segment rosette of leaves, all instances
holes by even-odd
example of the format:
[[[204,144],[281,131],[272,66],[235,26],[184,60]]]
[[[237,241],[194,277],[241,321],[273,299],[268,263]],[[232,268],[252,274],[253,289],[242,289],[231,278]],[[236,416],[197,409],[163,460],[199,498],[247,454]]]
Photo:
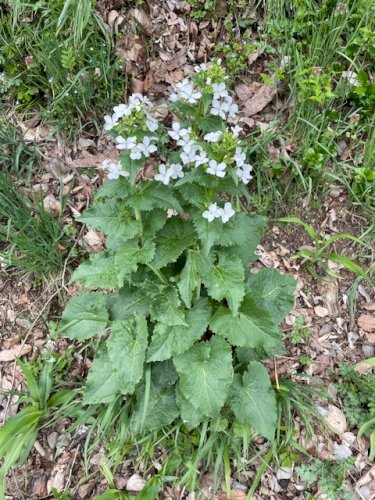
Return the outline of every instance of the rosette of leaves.
[[[261,360],[284,350],[279,325],[293,305],[294,280],[274,269],[264,269],[254,273],[250,272],[250,263],[256,259],[255,252],[266,223],[265,217],[249,214],[241,208],[240,197],[247,196],[247,188],[229,173],[231,157],[241,140],[227,131],[225,119],[210,115],[210,87],[204,83],[208,80],[199,72],[195,82],[202,95],[196,105],[178,99],[173,105],[173,114],[180,118],[182,126],[190,127],[192,140],[198,142],[210,158],[228,163],[228,175],[222,178],[207,174],[203,168],[186,165],[185,176],[167,184],[146,177],[145,170],[151,158],[130,159],[131,149],[121,152],[121,164],[127,175],[106,182],[98,191],[95,202],[78,220],[106,234],[106,251],[94,254],[73,272],[72,281],[79,281],[89,289],[69,301],[62,317],[61,328],[69,338],[82,342],[99,337],[98,348],[88,375],[84,391],[84,404],[110,404],[119,394],[124,396],[133,432],[153,430],[180,420],[190,429],[208,419],[231,414],[237,423],[272,440],[276,425],[276,406],[275,395],[268,373]],[[168,164],[179,161],[179,149],[169,138],[163,125],[152,135],[159,149],[152,158]],[[209,221],[201,215],[213,201],[221,204],[229,199],[237,210],[225,224],[219,218]],[[148,134],[141,115],[137,126],[127,131],[122,123],[116,126],[112,136],[135,136],[139,142]],[[222,130],[223,140],[212,145],[203,142],[204,134]],[[142,111],[136,110],[125,117],[128,124]]]

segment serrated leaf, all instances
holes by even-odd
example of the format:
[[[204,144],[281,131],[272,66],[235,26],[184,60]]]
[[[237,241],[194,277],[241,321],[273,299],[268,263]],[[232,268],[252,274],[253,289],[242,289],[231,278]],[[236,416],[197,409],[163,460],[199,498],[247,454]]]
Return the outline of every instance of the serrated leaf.
[[[155,243],[150,240],[144,240],[142,246],[139,246],[139,240],[137,239],[127,241],[117,248],[115,255],[115,266],[119,283],[123,283],[126,277],[133,272],[137,271],[138,265],[141,264],[145,264],[151,261],[155,253]]]
[[[192,299],[193,295],[198,288],[200,288],[201,282],[201,277],[206,270],[205,265],[205,260],[201,253],[195,250],[188,250],[185,265],[180,275],[180,278],[177,284],[181,296],[187,308],[191,308]]]
[[[132,319],[125,321],[113,321],[111,328],[111,333],[106,343],[109,358],[111,362],[113,369],[117,372],[119,380],[119,389],[122,394],[132,394],[136,386],[143,376],[143,368],[148,340],[148,332],[146,319],[140,316],[137,316]]]
[[[138,386],[136,390],[136,404],[132,415],[131,426],[132,430],[136,433],[141,430],[141,424],[143,420],[142,431],[150,431],[162,428],[163,426],[171,424],[179,415],[179,411],[176,403],[175,394],[175,390],[170,379],[163,380],[163,378],[157,376],[154,370],[152,370],[151,377],[151,384],[148,396],[148,403],[143,421],[146,390],[145,384]],[[162,363],[158,363],[165,372],[166,366]]]
[[[203,117],[196,120],[196,124],[198,125],[199,129],[205,132],[214,132],[219,130],[224,131],[225,129],[223,121],[220,117],[208,116],[207,117]]]
[[[84,292],[77,296],[70,299],[66,306],[61,319],[60,328],[69,338],[83,341],[96,335],[100,335],[104,333],[108,322],[109,317],[106,305],[106,296],[99,292]]]
[[[126,320],[136,315],[148,316],[149,312],[149,299],[145,293],[140,289],[126,286],[117,292],[111,295],[107,296],[107,306],[110,312],[110,318],[112,321],[117,320]]]
[[[173,326],[160,323],[154,327],[152,338],[148,351],[148,362],[153,361],[162,361],[184,352],[192,346],[195,342],[201,338],[207,327],[211,313],[211,309],[207,299],[203,298],[191,309],[186,314],[186,322],[189,326]]]
[[[176,401],[180,411],[181,418],[186,427],[191,430],[199,425],[206,417],[200,410],[195,408],[183,395],[180,390],[178,384],[176,387]]]
[[[208,294],[213,298],[218,301],[226,299],[233,314],[236,314],[243,298],[245,293],[244,276],[245,278],[244,269],[240,258],[229,252],[218,252],[218,262],[211,267],[206,275],[203,276],[202,280],[207,289]]]
[[[232,247],[232,251],[238,256],[240,257],[244,265],[247,266],[251,262],[257,259],[257,257],[255,253],[256,249],[260,242],[263,234],[263,232],[268,220],[266,217],[260,216],[248,216],[247,224],[247,228],[244,234],[245,235],[245,239],[242,244],[237,244]]]
[[[127,179],[123,177],[118,178],[120,179],[112,180],[106,180],[103,185],[99,188],[95,195],[95,200],[100,200],[106,198],[117,198],[126,199],[128,198],[132,188],[131,188]]]
[[[72,275],[70,282],[80,281],[83,284],[88,287],[109,288],[115,288],[122,285],[124,281],[119,280],[116,272],[114,256],[103,252],[92,254],[89,261],[84,262],[78,266]]]
[[[78,222],[85,223],[91,227],[98,229],[108,235],[113,235],[122,236],[130,239],[140,234],[141,228],[141,222],[132,218],[131,214],[122,201],[118,200],[110,200],[102,203],[95,204],[92,208],[87,209],[81,216],[76,219]]]
[[[171,262],[175,262],[188,246],[192,244],[196,236],[194,228],[189,221],[184,221],[178,217],[173,217],[168,220],[163,229],[156,237],[156,248],[155,257],[153,263],[157,268],[162,268]]]
[[[152,239],[158,231],[159,231],[163,228],[167,221],[167,211],[160,209],[155,209],[150,212],[146,212],[142,214],[143,232],[143,237]]]
[[[267,309],[271,314],[273,321],[278,324],[280,323],[293,307],[295,302],[294,293],[296,283],[293,278],[272,268],[265,268],[254,274],[249,274],[246,284],[247,294],[253,299],[255,304],[262,308]]]
[[[149,211],[155,208],[161,208],[166,210],[170,208],[182,213],[183,209],[177,200],[173,195],[171,189],[159,182],[155,181],[148,181],[141,190],[127,199],[128,205],[141,211]]]
[[[122,151],[120,154],[120,159],[122,167],[130,174],[127,178],[132,186],[134,186],[138,172],[143,168],[146,162],[146,158],[142,158],[138,160],[132,160],[130,157],[130,151]]]
[[[242,376],[236,374],[230,390],[228,401],[236,417],[240,422],[251,425],[253,429],[263,436],[272,441],[275,435],[277,414],[276,400],[267,371],[263,365],[257,361],[249,362],[247,370]]]
[[[266,310],[258,307],[250,297],[246,296],[238,313],[234,315],[226,307],[220,307],[213,316],[210,322],[210,329],[215,333],[226,338],[231,344],[236,346],[257,347],[267,347],[279,342],[280,334],[277,324],[273,321],[270,313]]]
[[[98,404],[102,403],[107,404],[112,402],[114,398],[119,392],[119,378],[110,361],[107,353],[103,350],[96,355],[89,371],[84,391],[83,404]]]
[[[152,301],[150,311],[151,309],[151,316],[153,320],[168,325],[182,325],[187,326],[184,312],[180,308],[181,303],[176,288],[172,286],[161,286],[159,295],[155,296]]]
[[[195,408],[200,410],[206,417],[213,417],[217,415],[224,404],[228,394],[229,387],[233,378],[233,372],[231,350],[230,346],[222,339],[218,337],[212,337],[209,341],[196,344],[187,351],[173,359],[176,370],[180,378],[179,386],[183,395]]]

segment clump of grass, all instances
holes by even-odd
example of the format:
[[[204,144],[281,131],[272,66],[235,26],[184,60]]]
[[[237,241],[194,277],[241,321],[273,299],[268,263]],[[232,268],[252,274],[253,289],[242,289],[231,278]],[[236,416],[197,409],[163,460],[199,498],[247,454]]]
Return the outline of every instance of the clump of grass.
[[[33,169],[38,163],[39,149],[34,145],[29,145],[25,143],[21,132],[18,128],[8,121],[0,118],[0,166],[1,168],[18,176],[26,174],[30,174]]]
[[[6,248],[2,255],[4,264],[17,267],[28,273],[36,272],[45,274],[62,268],[64,260],[64,232],[60,218],[56,218],[44,208],[43,201],[32,201],[18,190],[11,178],[5,175],[0,175],[0,241]]]

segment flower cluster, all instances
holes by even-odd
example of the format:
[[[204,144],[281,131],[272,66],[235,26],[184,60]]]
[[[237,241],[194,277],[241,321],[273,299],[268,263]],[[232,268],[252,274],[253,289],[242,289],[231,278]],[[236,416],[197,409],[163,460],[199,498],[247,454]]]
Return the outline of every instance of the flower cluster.
[[[108,161],[102,166],[109,171],[108,179],[116,179],[128,176],[126,170],[128,161],[140,161],[141,169],[143,161],[157,153],[158,170],[153,179],[168,187],[174,181],[181,180],[189,170],[189,178],[183,183],[196,181],[208,187],[209,207],[202,212],[202,216],[210,222],[218,218],[225,224],[235,213],[229,201],[222,208],[217,205],[215,198],[220,191],[221,181],[225,178],[228,185],[238,186],[238,183],[248,184],[251,179],[252,166],[247,161],[247,156],[240,135],[243,129],[234,122],[238,108],[229,94],[222,69],[218,63],[208,65],[201,65],[196,68],[191,80],[186,79],[176,85],[169,99],[174,103],[172,107],[175,117],[166,135],[164,126],[160,126],[157,120],[150,115],[151,104],[147,97],[137,94],[130,96],[127,104],[120,104],[114,107],[112,116],[105,116],[105,130],[110,131],[118,150],[122,151],[121,163],[115,164]],[[202,119],[210,124],[208,128],[199,126]],[[228,127],[227,120],[232,120],[232,125]]]

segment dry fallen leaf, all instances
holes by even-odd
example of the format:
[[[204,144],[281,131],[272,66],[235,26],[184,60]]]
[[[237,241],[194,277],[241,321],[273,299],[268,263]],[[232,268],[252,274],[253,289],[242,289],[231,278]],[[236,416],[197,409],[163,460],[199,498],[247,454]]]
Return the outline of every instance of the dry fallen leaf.
[[[144,487],[146,483],[146,480],[142,478],[139,474],[133,474],[129,479],[126,485],[126,490],[128,491],[132,491],[136,492],[141,491]]]
[[[375,465],[356,483],[356,490],[359,494],[361,499],[366,500],[375,500]]]
[[[258,89],[252,97],[246,102],[245,107],[248,116],[252,116],[258,113],[266,107],[273,99],[276,93],[276,89],[271,86],[266,86],[264,85]]]
[[[230,491],[230,496],[226,496],[228,495],[225,493],[221,494],[219,498],[219,500],[242,500],[246,499],[246,493],[243,491],[239,489],[234,489]]]
[[[324,307],[320,306],[316,306],[314,309],[315,314],[320,317],[326,317],[328,314],[328,309]]]
[[[347,425],[346,417],[345,416],[341,409],[333,405],[329,405],[327,414],[323,415],[328,425],[332,431],[339,435],[341,435],[346,431]]]
[[[25,344],[24,346],[18,345],[13,346],[9,349],[7,349],[0,351],[0,362],[5,362],[14,361],[17,357],[21,357],[29,353],[32,349],[31,345]]]
[[[367,314],[363,314],[358,318],[357,323],[359,327],[360,328],[366,332],[371,332],[375,330],[375,316]]]

